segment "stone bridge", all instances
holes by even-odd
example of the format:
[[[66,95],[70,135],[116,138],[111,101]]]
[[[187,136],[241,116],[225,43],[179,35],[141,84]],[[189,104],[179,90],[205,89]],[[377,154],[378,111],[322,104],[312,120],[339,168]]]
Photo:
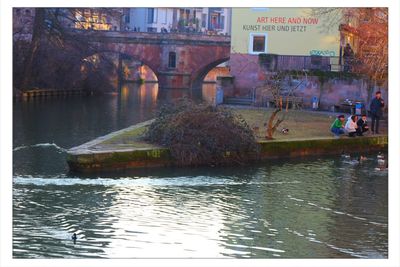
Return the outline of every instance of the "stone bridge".
[[[186,88],[199,87],[207,73],[219,64],[228,60],[230,56],[230,36],[215,36],[191,34],[162,33],[126,32],[108,31],[74,31],[75,34],[79,34],[81,39],[84,36],[94,49],[99,52],[112,52],[132,58],[139,61],[150,68],[157,77],[160,88]]]

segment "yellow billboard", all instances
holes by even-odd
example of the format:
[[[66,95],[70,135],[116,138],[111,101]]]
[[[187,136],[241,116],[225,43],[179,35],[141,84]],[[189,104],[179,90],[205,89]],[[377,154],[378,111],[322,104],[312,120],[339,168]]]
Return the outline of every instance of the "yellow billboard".
[[[321,18],[311,16],[311,8],[232,8],[232,19],[231,50],[232,53],[253,54],[267,53],[283,55],[289,55],[308,56],[312,55],[329,56],[334,57],[339,55],[340,40],[339,25],[334,25],[328,29],[322,27]]]

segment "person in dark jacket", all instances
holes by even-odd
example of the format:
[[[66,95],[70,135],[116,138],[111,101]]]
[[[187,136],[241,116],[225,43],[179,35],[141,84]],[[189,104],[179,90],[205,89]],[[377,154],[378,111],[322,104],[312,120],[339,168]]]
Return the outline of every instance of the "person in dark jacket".
[[[371,121],[372,119],[371,126],[372,130],[371,128],[372,133],[379,134],[379,121],[382,116],[383,112],[382,110],[384,106],[384,102],[382,98],[381,97],[381,92],[379,91],[378,90],[375,94],[375,98],[371,101],[370,105]]]
[[[363,136],[363,133],[367,132],[369,129],[367,122],[367,118],[366,114],[363,114],[359,120],[357,122],[357,126],[358,126],[356,130],[358,136]]]
[[[349,43],[347,43],[344,49],[343,55],[344,63],[344,71],[347,72],[351,71],[351,66],[353,62],[352,62],[354,58],[354,52],[351,47]]]

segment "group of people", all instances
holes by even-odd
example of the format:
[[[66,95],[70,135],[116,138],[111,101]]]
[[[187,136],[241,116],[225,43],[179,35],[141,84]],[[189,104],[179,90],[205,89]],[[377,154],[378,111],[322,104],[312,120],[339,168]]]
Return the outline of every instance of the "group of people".
[[[362,136],[366,132],[370,130],[367,121],[367,114],[362,114],[360,118],[356,115],[352,115],[345,121],[345,115],[339,115],[336,119],[331,126],[331,131],[337,138],[341,135],[347,133],[349,137]],[[379,91],[375,93],[375,98],[371,101],[370,106],[370,113],[372,122],[371,126],[371,130],[372,134],[379,134],[379,121],[382,116],[383,112],[384,102],[381,96],[381,92]]]
[[[362,136],[363,136],[363,134],[369,130],[369,127],[367,123],[367,117],[364,113],[359,119],[357,115],[353,115],[349,117],[345,123],[345,116],[343,115],[339,115],[332,125],[331,128],[331,132],[334,133],[336,137],[338,137],[343,134],[347,133],[349,137]]]

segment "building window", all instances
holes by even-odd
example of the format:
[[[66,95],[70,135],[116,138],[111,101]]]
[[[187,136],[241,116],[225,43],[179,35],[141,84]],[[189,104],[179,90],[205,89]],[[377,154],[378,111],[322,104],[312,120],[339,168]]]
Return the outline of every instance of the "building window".
[[[148,27],[147,30],[147,32],[157,32],[157,28],[153,27]]]
[[[164,24],[168,23],[167,22],[167,9],[159,9],[158,12],[159,10],[158,14],[159,12],[159,21]]]
[[[125,15],[125,23],[128,23],[129,25],[130,21],[130,14],[129,13]]]
[[[174,52],[169,52],[169,56],[168,65],[169,68],[176,68],[176,53]]]
[[[181,19],[185,19],[185,16],[184,9],[179,9],[179,18]]]
[[[201,21],[202,25],[200,25],[204,28],[206,28],[206,26],[207,14],[202,14],[202,23]]]
[[[223,31],[225,24],[224,25],[225,20],[224,22],[225,18],[225,17],[221,15],[220,20],[220,29],[222,29]]]
[[[267,51],[267,34],[259,34],[251,33],[250,36],[249,49],[249,53],[252,54],[266,53]]]
[[[210,18],[211,24],[210,22],[209,28],[210,30],[214,30],[219,29],[219,15],[218,13],[214,13],[212,14],[211,14]]]
[[[154,15],[155,11],[154,13],[154,8],[148,8],[148,18],[147,22],[150,24],[154,22]]]

